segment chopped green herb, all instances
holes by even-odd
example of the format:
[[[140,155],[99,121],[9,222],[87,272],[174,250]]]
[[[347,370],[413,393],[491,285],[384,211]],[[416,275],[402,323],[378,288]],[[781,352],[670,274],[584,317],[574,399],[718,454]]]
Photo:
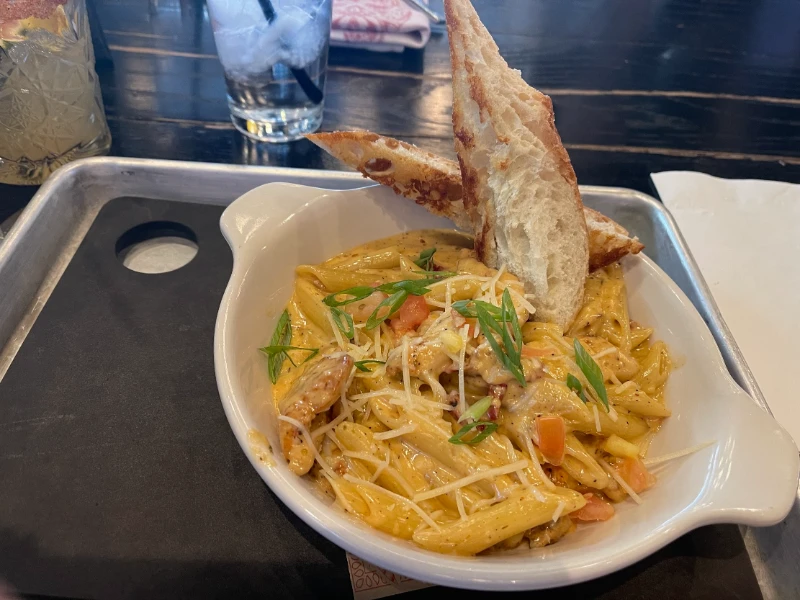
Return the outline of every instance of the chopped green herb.
[[[427,286],[440,280],[440,278],[426,278],[428,279],[409,280],[405,280],[383,284],[377,287],[378,290],[389,294],[393,294],[399,291],[404,291],[411,295],[423,296],[431,291]]]
[[[270,341],[270,346],[288,345],[291,341],[292,334],[290,316],[288,310],[284,310],[278,320]],[[287,357],[285,353],[282,352],[268,355],[268,371],[270,379],[273,384],[276,383],[282,367],[283,362]]]
[[[573,344],[575,352],[575,361],[589,383],[595,391],[602,402],[607,412],[609,411],[609,406],[607,392],[604,383],[604,378],[601,369],[576,337]]]
[[[579,398],[585,403],[589,402],[588,401],[583,390],[583,387],[579,379],[570,373],[567,375],[566,384],[569,389],[575,391]]]
[[[353,319],[351,315],[337,307],[330,307],[333,320],[335,324],[342,334],[349,340],[353,339],[355,336],[355,329]]]
[[[469,419],[476,421],[480,419],[490,407],[493,399],[490,395],[479,400],[470,406],[458,420],[460,422]]]
[[[508,289],[504,289],[500,307],[478,300],[461,300],[453,303],[452,308],[466,318],[476,318],[491,347],[504,367],[510,371],[524,388],[526,383],[521,365],[521,352],[523,341],[520,325]],[[502,349],[492,332],[497,334],[503,341]]]
[[[358,286],[346,289],[329,295],[322,299],[327,306],[333,307],[337,307],[349,304],[363,299],[375,292],[375,288],[364,286]],[[349,296],[349,298],[342,300],[338,299],[342,296]]]
[[[396,313],[408,297],[409,293],[404,290],[400,290],[384,299],[376,308],[366,321],[365,330],[371,330],[377,327],[384,321]]]
[[[501,314],[500,308],[484,301],[476,300],[460,300],[452,303],[452,308],[457,312],[466,318],[477,318],[477,305],[481,306],[494,318],[499,319]]]
[[[363,372],[371,372],[371,369],[366,365],[373,364],[385,364],[385,361],[375,360],[364,360],[360,361],[356,361],[354,364],[355,368]]]
[[[287,345],[271,345],[258,349],[268,357],[268,362],[270,378],[273,384],[277,382],[278,377],[280,373],[280,367],[284,359],[288,359],[293,366],[298,366],[288,353],[291,351],[300,351],[308,353],[308,356],[298,364],[303,364],[311,359],[319,353],[319,348],[306,348]],[[277,366],[273,369],[272,363],[269,361],[274,361]],[[280,363],[277,363],[277,357],[280,357]]]
[[[508,288],[503,291],[501,302],[501,319],[503,323],[508,323],[510,327],[503,327],[503,340],[507,351],[515,363],[521,365],[521,351],[523,342],[523,338],[517,314],[513,304],[511,298]]]
[[[458,445],[465,444],[473,445],[478,443],[486,438],[498,429],[498,423],[483,421],[478,421],[463,426],[461,429],[448,440],[450,443]],[[473,429],[483,425],[483,429],[476,435],[467,440],[463,439],[464,435]]]
[[[417,266],[426,271],[430,271],[433,267],[433,262],[432,258],[435,252],[436,252],[436,248],[424,249],[426,250],[421,251],[418,259],[414,261]]]

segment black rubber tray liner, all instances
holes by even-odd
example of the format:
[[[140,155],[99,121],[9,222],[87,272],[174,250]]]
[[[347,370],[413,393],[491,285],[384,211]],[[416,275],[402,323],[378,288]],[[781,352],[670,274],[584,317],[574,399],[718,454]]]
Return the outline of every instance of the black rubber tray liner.
[[[212,344],[217,309],[231,269],[231,254],[217,227],[222,207],[122,197],[103,207],[0,385],[0,576],[23,593],[73,598],[347,598],[351,594],[344,552],[308,528],[274,497],[249,464],[228,427],[215,385]],[[647,560],[597,581],[558,590],[525,594],[537,598],[761,598],[756,579],[736,526],[713,526],[691,533]],[[200,250],[192,262],[177,271],[156,275],[139,274],[126,269],[114,253],[118,239],[136,225],[155,221],[177,222],[194,231]],[[480,594],[433,587],[404,595],[412,598],[472,597]]]

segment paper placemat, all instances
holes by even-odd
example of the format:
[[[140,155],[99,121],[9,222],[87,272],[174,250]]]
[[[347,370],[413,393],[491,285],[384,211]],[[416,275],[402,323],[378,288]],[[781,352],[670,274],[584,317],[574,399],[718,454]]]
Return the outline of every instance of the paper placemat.
[[[372,564],[347,552],[347,560],[354,600],[372,600],[432,586],[428,584],[400,575],[395,574]]]

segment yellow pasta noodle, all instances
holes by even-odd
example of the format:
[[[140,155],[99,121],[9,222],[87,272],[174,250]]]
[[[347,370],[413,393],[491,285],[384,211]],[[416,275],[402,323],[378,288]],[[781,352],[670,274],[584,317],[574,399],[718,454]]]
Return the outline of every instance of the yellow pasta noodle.
[[[555,325],[537,321],[521,281],[503,268],[493,269],[477,260],[468,237],[451,231],[428,230],[404,233],[360,246],[317,265],[299,265],[293,294],[284,317],[289,324],[288,360],[277,347],[265,352],[276,379],[272,394],[282,415],[281,448],[289,454],[301,442],[316,463],[290,465],[301,476],[311,478],[343,510],[379,530],[436,552],[465,555],[550,544],[597,517],[597,511],[582,510],[587,503],[626,501],[630,496],[644,502],[654,479],[641,460],[664,419],[671,415],[664,393],[673,364],[666,344],[653,340],[653,330],[630,319],[622,267],[617,263],[591,273],[586,283],[584,304],[566,335]]]

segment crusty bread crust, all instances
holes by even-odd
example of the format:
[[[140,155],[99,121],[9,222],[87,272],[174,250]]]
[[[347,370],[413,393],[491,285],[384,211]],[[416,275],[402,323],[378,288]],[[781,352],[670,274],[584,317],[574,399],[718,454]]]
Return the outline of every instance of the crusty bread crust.
[[[314,133],[305,137],[349,166],[360,171],[364,176],[392,188],[398,194],[413,200],[434,214],[452,220],[460,229],[473,232],[472,224],[463,206],[461,172],[457,162],[438,156],[407,143],[367,131]],[[639,253],[645,247],[635,238],[631,238],[627,230],[609,218],[594,210],[584,207],[589,240],[589,268],[593,270],[609,265],[626,255]]]
[[[361,172],[363,176],[394,189],[396,193],[413,200],[434,214],[451,219],[458,227],[468,231],[472,229],[471,222],[463,209],[461,175],[456,163],[425,151],[411,144],[365,131],[338,131],[340,132],[309,134],[307,138],[337,158]]]
[[[627,230],[613,220],[598,212],[588,208],[584,208],[584,213],[586,220],[590,247],[589,264],[590,271],[609,265],[629,254],[638,254],[645,246],[635,237],[631,239]]]
[[[476,227],[476,251],[487,265],[497,267],[502,263],[523,281],[537,311],[535,318],[552,322],[566,329],[582,305],[584,285],[589,263],[586,222],[573,168],[555,127],[550,98],[526,84],[518,71],[510,69],[468,0],[445,0],[453,79],[453,124],[456,150],[462,172],[465,204]]]

